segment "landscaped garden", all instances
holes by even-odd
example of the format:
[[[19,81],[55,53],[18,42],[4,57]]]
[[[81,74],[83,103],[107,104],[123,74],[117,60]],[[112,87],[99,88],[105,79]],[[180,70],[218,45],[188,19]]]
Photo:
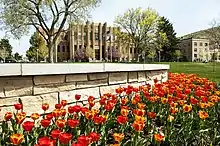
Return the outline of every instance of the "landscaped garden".
[[[121,88],[117,88],[114,93],[110,93],[102,95],[97,103],[97,97],[88,96],[88,105],[81,107],[80,100],[81,96],[76,94],[74,98],[78,101],[74,105],[70,105],[67,100],[62,100],[60,104],[56,104],[52,113],[41,115],[34,113],[29,117],[26,116],[22,103],[18,103],[14,105],[15,113],[5,112],[4,120],[1,124],[0,129],[0,145],[40,146],[109,146],[157,146],[161,145],[180,146],[216,146],[220,144],[220,128],[219,124],[220,118],[220,111],[219,106],[220,96],[220,92],[217,86],[212,82],[205,78],[201,78],[193,74],[181,74],[169,73],[169,81],[161,83],[156,79],[154,80],[155,84],[151,89],[151,85],[144,85],[137,87],[128,86]],[[46,113],[49,107],[48,103],[42,103],[42,110]],[[99,109],[94,108],[96,104],[100,105]]]

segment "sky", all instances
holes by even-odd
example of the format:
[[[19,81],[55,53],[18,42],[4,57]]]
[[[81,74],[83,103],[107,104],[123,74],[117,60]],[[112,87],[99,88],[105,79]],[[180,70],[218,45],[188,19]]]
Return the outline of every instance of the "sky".
[[[127,9],[140,7],[143,9],[150,7],[154,9],[158,12],[160,16],[164,16],[169,19],[170,22],[173,23],[174,28],[177,34],[177,36],[181,36],[190,33],[211,27],[211,24],[215,18],[220,21],[220,0],[102,0],[100,6],[91,12],[92,17],[90,21],[93,21],[97,23],[102,22],[106,22],[110,25],[114,24],[115,17],[124,13]],[[24,55],[26,51],[29,47],[29,39],[32,32],[28,36],[24,36],[19,40],[9,39],[10,43],[13,47],[13,52],[18,52]],[[3,38],[5,35],[5,31],[0,31],[0,38]]]

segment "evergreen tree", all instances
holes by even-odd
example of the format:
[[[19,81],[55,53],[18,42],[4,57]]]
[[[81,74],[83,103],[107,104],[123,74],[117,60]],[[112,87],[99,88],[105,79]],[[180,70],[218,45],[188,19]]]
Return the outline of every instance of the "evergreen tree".
[[[8,39],[1,39],[0,42],[0,58],[1,60],[8,59],[12,57],[12,47]]]
[[[28,60],[36,62],[37,61],[41,61],[45,59],[47,57],[48,53],[48,49],[44,40],[39,34],[35,32],[31,37],[29,41],[30,45],[31,44],[30,48],[26,51],[26,55],[28,58]]]
[[[169,20],[167,18],[163,17],[161,17],[161,22],[163,23],[159,23],[158,28],[159,32],[161,32],[166,33],[167,41],[161,48],[161,60],[164,61],[171,61],[177,59],[174,56],[176,50],[178,50],[178,45],[179,41],[177,37],[176,38],[176,33],[173,27],[173,24],[169,22]]]

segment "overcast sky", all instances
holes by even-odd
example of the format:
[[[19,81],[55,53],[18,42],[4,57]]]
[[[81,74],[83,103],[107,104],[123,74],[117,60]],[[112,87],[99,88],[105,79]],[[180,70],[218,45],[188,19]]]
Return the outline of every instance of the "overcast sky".
[[[210,27],[211,22],[215,19],[220,20],[220,0],[101,0],[103,1],[100,6],[92,12],[92,21],[99,23],[100,22],[106,22],[112,25],[115,18],[118,14],[123,14],[127,9],[140,7],[145,8],[150,7],[156,10],[160,15],[168,18],[173,25],[176,31],[178,36],[184,35],[193,32]],[[12,44],[13,48],[13,52],[18,52],[24,55],[29,46],[29,40],[30,36],[25,36],[20,40],[16,40],[10,39],[10,43]],[[0,30],[0,37],[2,38],[6,32]]]

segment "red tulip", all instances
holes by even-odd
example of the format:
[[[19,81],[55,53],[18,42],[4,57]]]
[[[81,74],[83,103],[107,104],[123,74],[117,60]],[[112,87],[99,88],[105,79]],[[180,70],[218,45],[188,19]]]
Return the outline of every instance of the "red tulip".
[[[90,139],[92,139],[87,136],[82,135],[80,136],[79,136],[77,140],[78,142],[79,143],[83,145],[84,146],[88,146],[90,143]]]
[[[41,125],[45,128],[46,128],[50,125],[51,121],[52,120],[44,119],[40,121]]]
[[[100,134],[97,134],[96,132],[92,132],[87,135],[90,137],[91,137],[91,141],[94,142],[95,142],[99,141],[100,137]]]
[[[53,139],[58,139],[60,134],[61,134],[61,131],[58,129],[54,130],[52,130],[50,134]]]
[[[55,108],[57,109],[61,109],[62,105],[63,104],[55,104]]]
[[[13,116],[11,112],[6,112],[4,118],[6,121],[9,121],[12,117]]]
[[[45,111],[49,109],[49,104],[45,103],[43,104],[42,105],[42,109]]]
[[[68,119],[68,121],[67,121],[70,128],[74,128],[80,124],[79,120],[72,119]]]
[[[79,100],[81,97],[81,95],[76,94],[75,97],[76,100]]]
[[[27,121],[23,123],[22,126],[24,130],[24,131],[28,132],[32,131],[32,129],[34,126],[34,122],[28,121]]]
[[[81,106],[77,105],[73,105],[75,106],[69,106],[68,109],[69,114],[70,113],[75,113],[73,112],[79,113],[81,110]]]
[[[16,110],[20,110],[23,109],[23,105],[18,103],[19,104],[14,104],[14,106]]]
[[[56,122],[57,127],[60,128],[64,128],[64,127],[66,123],[67,122],[63,119],[58,119]]]
[[[79,143],[74,143],[70,146],[85,146]]]
[[[127,121],[128,120],[127,117],[122,116],[118,116],[117,118],[117,122],[120,124],[125,124]]]
[[[61,104],[64,108],[68,103],[67,100],[62,100],[61,103]]]
[[[39,138],[38,142],[38,146],[55,146],[55,141],[51,140],[49,137],[43,137]]]
[[[59,137],[59,140],[61,144],[68,144],[72,138],[72,134],[68,133],[61,133]]]

